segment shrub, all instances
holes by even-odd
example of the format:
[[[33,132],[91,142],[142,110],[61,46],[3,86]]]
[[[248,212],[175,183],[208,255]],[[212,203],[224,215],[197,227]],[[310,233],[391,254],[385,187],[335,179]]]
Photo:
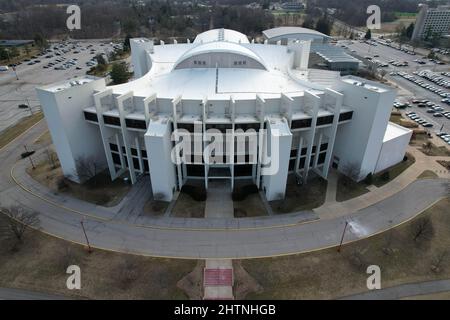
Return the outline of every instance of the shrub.
[[[183,192],[189,195],[193,200],[201,202],[206,201],[207,197],[206,189],[203,187],[196,186],[190,185],[184,185],[181,190],[181,192]]]
[[[256,185],[252,184],[248,185],[245,185],[240,187],[236,187],[234,190],[232,194],[232,197],[233,201],[243,201],[251,194],[253,194],[258,193],[258,189]]]
[[[65,177],[60,177],[57,182],[57,188],[59,191],[66,190],[69,186],[67,182]]]
[[[373,174],[371,173],[369,173],[366,177],[364,181],[364,182],[366,185],[370,185],[373,184]]]
[[[389,171],[384,172],[381,176],[381,179],[384,181],[388,181],[390,179],[390,175]]]

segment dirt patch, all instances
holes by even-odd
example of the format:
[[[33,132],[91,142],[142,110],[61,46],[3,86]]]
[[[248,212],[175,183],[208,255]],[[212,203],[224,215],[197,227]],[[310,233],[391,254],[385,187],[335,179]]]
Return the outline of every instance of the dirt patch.
[[[25,131],[43,119],[43,112],[38,112],[33,115],[23,118],[16,124],[2,131],[0,135],[0,148],[5,146],[16,138]]]
[[[164,215],[166,210],[170,204],[171,203],[163,201],[151,199],[145,203],[143,210],[143,215],[146,216],[162,216]]]
[[[190,300],[202,300],[204,295],[203,288],[203,271],[205,267],[205,263],[203,260],[199,260],[193,271],[188,274],[177,283],[177,287],[182,290],[188,296]]]
[[[234,211],[234,218],[256,217],[263,216],[267,216],[267,213],[263,203],[259,194],[260,193],[255,193],[257,194],[252,194],[248,195],[244,201],[233,201]]]
[[[419,179],[433,179],[438,178],[438,175],[434,172],[430,170],[427,170],[423,172],[418,178]]]
[[[34,144],[44,146],[48,146],[52,144],[52,140],[51,135],[49,131],[50,130],[46,130],[39,138],[34,141]]]
[[[412,155],[408,154],[405,155],[406,159],[403,161],[394,166],[376,174],[374,178],[373,184],[378,187],[382,187],[384,185],[388,183],[396,178],[412,165],[415,163],[415,159]]]
[[[450,206],[450,198],[441,201],[412,221],[381,234],[343,246],[341,253],[337,252],[336,248],[303,254],[282,257],[250,260],[243,260],[242,265],[245,269],[265,290],[260,293],[247,294],[247,299],[330,299],[342,297],[367,291],[366,283],[367,277],[366,270],[369,265],[379,265],[382,272],[382,287],[389,287],[409,283],[442,279],[448,279],[450,275],[450,216],[447,211]],[[427,229],[415,240],[423,218],[428,218],[430,222]]]
[[[437,161],[440,165],[444,167],[445,169],[450,170],[450,161]]]
[[[36,231],[27,235],[19,250],[11,251],[11,241],[0,236],[0,286],[5,287],[31,290],[54,294],[93,299],[184,299],[188,298],[177,286],[177,282],[191,271],[196,266],[196,261],[192,260],[166,259],[153,258],[116,253],[96,249],[90,254],[81,246],[48,236]],[[68,265],[78,265],[81,269],[81,290],[70,291],[66,287],[67,276],[66,271]],[[0,230],[4,229],[6,222],[6,217],[0,214]]]
[[[410,143],[410,145],[415,146],[421,146],[425,143],[429,142],[430,140],[430,138],[427,133],[424,132],[420,133],[415,130],[412,136]]]
[[[369,189],[367,189],[367,185],[362,182],[357,183],[348,177],[344,176],[345,175],[340,174],[338,178],[337,184],[336,195],[336,201],[341,202],[349,200],[360,196],[369,192]]]
[[[237,260],[233,260],[234,284],[234,296],[236,300],[241,300],[245,299],[247,295],[252,294],[259,294],[263,292],[263,288],[242,266],[241,261]]]
[[[50,152],[44,155],[44,158],[35,165],[35,169],[31,168],[27,168],[27,173],[38,182],[44,185],[56,193],[60,193],[72,196],[78,199],[88,202],[107,207],[111,207],[120,203],[131,187],[130,185],[119,178],[112,182],[108,172],[104,171],[100,173],[94,178],[83,184],[78,184],[67,179],[65,179],[59,162],[54,152]]]
[[[172,211],[172,216],[180,218],[205,218],[205,211],[206,201],[197,201],[191,198],[190,196],[183,192],[180,192],[179,196]]]
[[[445,146],[441,146],[439,147],[434,144],[430,142],[426,143],[424,143],[420,149],[421,152],[428,156],[450,156],[450,150]]]
[[[304,210],[311,210],[320,207],[325,202],[327,186],[327,181],[319,177],[314,177],[309,180],[307,184],[301,185],[297,185],[295,177],[289,177],[287,182],[285,200],[271,201],[270,204],[274,213],[277,214],[283,214],[296,212]]]

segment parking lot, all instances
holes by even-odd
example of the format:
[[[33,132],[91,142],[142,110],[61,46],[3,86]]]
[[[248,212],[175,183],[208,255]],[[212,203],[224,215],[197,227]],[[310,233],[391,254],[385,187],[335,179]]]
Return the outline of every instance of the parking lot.
[[[403,112],[415,112],[424,122],[433,125],[425,128],[431,132],[439,132],[441,129],[450,131],[450,120],[443,114],[450,111],[450,106],[443,99],[447,98],[447,93],[450,93],[450,89],[446,87],[444,81],[450,81],[450,77],[441,73],[450,71],[449,65],[439,64],[428,59],[418,54],[408,53],[392,47],[380,44],[375,44],[371,45],[365,42],[355,41],[342,41],[337,44],[346,47],[350,54],[360,57],[365,64],[369,64],[376,60],[388,66],[378,68],[383,69],[387,72],[385,79],[400,88],[396,103],[408,105]],[[436,83],[421,75],[434,75],[437,78],[442,78]],[[413,100],[420,100],[430,104],[425,107],[412,103]],[[393,62],[398,62],[404,66],[395,66]],[[439,108],[431,113],[431,107]],[[433,115],[436,113],[441,113],[442,117]],[[411,79],[418,80],[420,83],[411,80]],[[419,64],[417,61],[423,61]]]
[[[24,109],[17,107],[20,105],[30,105],[33,112],[39,109],[39,104],[35,89],[36,87],[84,75],[92,67],[87,65],[96,55],[104,53],[107,54],[113,50],[113,45],[108,42],[92,41],[86,42],[69,42],[64,45],[60,43],[52,43],[49,51],[40,56],[36,56],[28,61],[24,61],[16,67],[16,72],[10,67],[8,71],[0,72],[0,131],[15,123],[24,116],[30,115],[30,109]]]

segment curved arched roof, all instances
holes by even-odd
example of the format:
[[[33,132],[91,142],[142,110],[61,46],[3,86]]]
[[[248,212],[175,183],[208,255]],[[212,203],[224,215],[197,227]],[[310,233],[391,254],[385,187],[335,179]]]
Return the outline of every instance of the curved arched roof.
[[[198,55],[209,54],[222,53],[226,53],[240,55],[251,59],[260,64],[262,68],[267,70],[264,62],[256,53],[249,49],[239,44],[230,42],[217,41],[203,44],[197,46],[188,51],[183,55],[180,58],[174,65],[174,70],[180,64],[184,61]]]
[[[315,30],[301,27],[276,27],[278,28],[267,29],[269,30],[264,30],[263,33],[266,37],[266,38],[270,39],[275,37],[284,36],[295,34],[303,34],[315,36],[319,36],[325,38],[331,38],[327,35],[322,33]]]
[[[234,30],[226,29],[221,29],[214,29],[198,34],[195,39],[193,43],[205,43],[218,41],[222,41],[238,43],[249,43],[247,36],[244,34]]]

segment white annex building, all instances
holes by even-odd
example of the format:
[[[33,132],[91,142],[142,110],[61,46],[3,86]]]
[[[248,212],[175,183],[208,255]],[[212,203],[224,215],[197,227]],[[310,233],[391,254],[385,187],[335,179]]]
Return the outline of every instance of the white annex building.
[[[349,165],[358,167],[360,180],[370,173],[377,173],[403,160],[412,132],[388,122],[396,92],[388,86],[349,76],[343,78],[336,72],[307,69],[311,41],[298,41],[285,45],[251,43],[245,35],[232,30],[216,29],[199,34],[193,42],[155,45],[151,40],[139,38],[131,40],[132,58],[136,80],[118,86],[106,86],[104,79],[86,77],[38,88],[38,94],[64,174],[79,181],[77,158],[95,159],[108,167],[113,180],[126,173],[134,184],[140,177],[151,179],[152,191],[168,201],[190,179],[203,180],[206,188],[210,179],[227,179],[232,187],[237,179],[250,179],[265,193],[268,200],[280,199],[285,193],[288,175],[293,174],[306,183],[312,172],[326,179],[332,166],[342,171]],[[177,164],[172,161],[172,150],[175,144],[171,137],[174,130],[181,129],[194,133],[194,127],[201,132],[192,139],[200,139],[205,148],[209,142],[205,133],[210,128],[234,133],[253,129],[257,133],[257,158],[248,156],[238,157],[232,142],[230,157],[224,157],[223,164],[205,161],[201,150],[184,157],[185,162]],[[276,173],[263,174],[269,158],[277,163]]]

